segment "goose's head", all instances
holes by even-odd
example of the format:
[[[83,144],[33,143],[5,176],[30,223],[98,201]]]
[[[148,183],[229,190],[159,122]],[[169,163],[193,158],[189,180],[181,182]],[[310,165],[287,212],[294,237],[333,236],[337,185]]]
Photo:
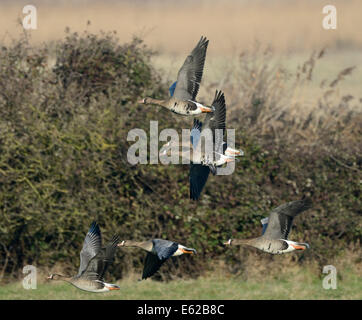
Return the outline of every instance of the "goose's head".
[[[139,104],[146,104],[147,102],[147,97],[145,98],[143,98],[137,101]]]
[[[305,243],[301,243],[288,240],[283,240],[288,244],[288,248],[284,251],[287,252],[298,250],[302,250],[303,251],[310,248],[309,244]]]
[[[119,247],[121,247],[125,246],[126,242],[126,240],[124,240],[116,245]]]
[[[59,274],[53,273],[55,274],[50,274],[47,278],[47,280],[61,280],[64,276]]]
[[[171,141],[168,142],[162,146],[159,152],[160,157],[161,156],[164,156],[169,155],[170,148],[171,144]]]
[[[200,106],[199,109],[201,112],[202,113],[214,113],[215,109],[214,107],[209,108],[211,107]]]
[[[177,251],[178,251],[177,255],[182,254],[197,254],[197,251],[193,248],[189,248],[179,244],[179,247]]]
[[[232,240],[233,239],[230,239],[222,244],[226,245],[231,246]]]
[[[104,283],[105,287],[105,288],[107,291],[120,290],[120,287],[116,285],[107,283]]]
[[[171,140],[169,141],[162,146],[162,148],[166,148],[171,146]]]

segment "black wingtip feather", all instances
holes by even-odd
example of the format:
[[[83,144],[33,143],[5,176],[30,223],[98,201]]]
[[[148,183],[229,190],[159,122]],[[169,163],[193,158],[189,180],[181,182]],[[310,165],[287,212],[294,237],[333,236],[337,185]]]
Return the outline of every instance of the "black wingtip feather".
[[[100,228],[97,222],[95,221],[93,221],[90,227],[88,232],[94,234],[100,234]]]
[[[117,245],[120,241],[120,236],[118,234],[114,234],[110,241],[108,242],[113,246],[117,246]]]
[[[200,47],[204,46],[205,47],[207,48],[209,41],[205,36],[201,36],[201,37],[197,46]]]
[[[225,98],[224,93],[220,90],[221,91],[216,90],[214,99],[213,104],[219,103],[223,105],[225,105]]]

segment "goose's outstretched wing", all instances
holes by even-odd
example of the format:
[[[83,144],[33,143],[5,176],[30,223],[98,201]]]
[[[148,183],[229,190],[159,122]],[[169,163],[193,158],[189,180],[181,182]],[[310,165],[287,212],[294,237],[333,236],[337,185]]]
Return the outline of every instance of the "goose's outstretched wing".
[[[210,170],[209,166],[207,166],[199,164],[191,164],[190,167],[189,177],[190,181],[190,199],[194,200],[198,200],[203,189],[208,179],[209,174]]]
[[[174,242],[160,239],[153,239],[153,246],[155,253],[149,252],[146,257],[143,272],[142,279],[145,279],[151,276],[158,271],[162,264],[178,250],[178,244]]]
[[[179,100],[190,100],[194,101],[197,95],[202,77],[206,55],[207,48],[209,41],[205,37],[201,37],[199,42],[186,59],[178,74],[176,87],[173,93],[174,97]]]
[[[175,81],[169,88],[169,92],[171,97],[175,94],[174,93],[177,83],[177,81]]]
[[[116,235],[114,235],[109,243],[99,251],[97,255],[90,260],[88,265],[82,275],[88,279],[91,277],[93,278],[96,274],[96,280],[104,281],[104,276],[107,269],[109,265],[113,262],[116,249],[119,242],[119,237]]]
[[[100,252],[101,248],[101,242],[102,242],[100,229],[98,224],[94,221],[91,225],[89,230],[84,240],[83,247],[80,253],[80,265],[78,273],[78,275],[81,275],[86,269],[91,259],[93,258]]]
[[[172,241],[160,239],[154,239],[153,242],[153,246],[156,253],[159,259],[167,259],[170,257],[177,251],[178,247],[178,243]]]
[[[222,91],[218,91],[216,90],[215,94],[214,99],[211,105],[214,108],[214,112],[210,113],[206,115],[204,123],[206,128],[209,128],[213,130],[218,129],[220,129],[225,130],[226,126],[226,106],[224,93]]]
[[[219,153],[223,154],[224,148],[223,140],[225,132],[226,126],[225,121],[226,123],[226,106],[224,94],[222,91],[216,91],[214,99],[212,103],[212,108],[213,106],[214,112],[212,113],[208,113],[205,118],[204,125],[205,128],[210,128],[213,134],[214,150]]]
[[[269,217],[267,217],[262,219],[261,218],[262,228],[262,235],[264,234],[268,225]]]
[[[146,279],[151,276],[158,271],[161,266],[166,260],[161,260],[154,254],[149,252],[147,254],[144,266],[142,277],[142,279]]]
[[[312,203],[310,198],[304,198],[304,199],[286,203],[272,210],[269,216],[267,228],[262,236],[269,239],[287,239],[293,223],[294,217],[311,207]]]
[[[120,240],[118,235],[114,235],[110,241],[105,248],[102,249],[103,253],[100,257],[100,262],[97,263],[97,268],[98,266],[97,272],[99,275],[99,280],[103,280],[108,267],[113,261],[117,246]],[[96,257],[93,259],[97,259],[97,255]]]
[[[194,119],[194,122],[193,127],[190,133],[190,137],[191,143],[193,148],[196,148],[200,139],[201,132],[203,124],[202,123],[202,122],[197,119]]]

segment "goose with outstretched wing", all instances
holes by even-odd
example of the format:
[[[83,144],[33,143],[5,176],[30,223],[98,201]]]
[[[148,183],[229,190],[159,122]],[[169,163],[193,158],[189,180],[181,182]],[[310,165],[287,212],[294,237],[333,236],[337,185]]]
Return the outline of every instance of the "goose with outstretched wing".
[[[304,197],[303,199],[286,203],[272,210],[268,218],[262,220],[263,227],[263,231],[260,237],[249,239],[230,239],[223,244],[228,245],[246,245],[251,246],[268,253],[275,254],[281,254],[297,250],[304,250],[309,248],[309,244],[287,240],[292,226],[294,218],[301,213],[311,208],[312,202],[310,198]]]
[[[119,239],[118,235],[114,235],[108,244],[104,247],[102,247],[102,241],[101,232],[99,226],[96,222],[93,222],[84,240],[83,247],[80,253],[80,264],[78,273],[75,277],[70,277],[55,273],[50,275],[47,279],[52,280],[62,280],[67,282],[82,290],[93,292],[103,292],[121,289],[116,285],[104,282],[104,275],[110,263],[112,263]]]
[[[192,248],[189,248],[175,242],[167,240],[159,239],[150,239],[152,240],[137,242],[139,241],[125,240],[118,244],[119,247],[137,247],[142,249],[148,252],[146,258],[142,275],[142,279],[146,279],[150,277],[159,270],[162,264],[172,256],[178,256],[184,254],[196,254],[196,250]]]
[[[224,93],[221,91],[216,91],[214,99],[211,105],[214,112],[206,115],[204,122],[194,119],[194,124],[190,134],[190,141],[185,143],[181,143],[182,150],[180,154],[182,158],[184,158],[190,161],[190,172],[189,176],[190,182],[190,198],[194,200],[198,200],[203,189],[207,181],[210,171],[215,175],[219,167],[228,162],[235,161],[236,156],[244,155],[243,150],[237,150],[228,146],[224,140],[226,124],[226,107]],[[160,149],[160,156],[170,155],[170,153],[173,149],[174,145],[171,140]],[[201,137],[206,138],[200,142]],[[207,148],[208,144],[212,148]]]
[[[139,103],[149,105],[149,104],[163,107],[177,114],[189,116],[196,115],[203,113],[211,113],[213,109],[195,101],[198,93],[203,73],[207,49],[209,41],[206,37],[202,37],[195,47],[187,57],[178,73],[177,80],[170,88],[170,96],[168,99],[162,100],[147,97],[140,100]]]

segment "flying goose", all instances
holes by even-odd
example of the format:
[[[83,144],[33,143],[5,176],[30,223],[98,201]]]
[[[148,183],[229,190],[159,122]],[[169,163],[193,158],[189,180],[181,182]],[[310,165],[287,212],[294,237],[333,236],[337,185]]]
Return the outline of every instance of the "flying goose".
[[[226,107],[224,93],[221,91],[216,91],[212,106],[214,112],[206,115],[204,123],[194,118],[194,125],[191,131],[190,142],[185,143],[181,143],[182,151],[180,156],[187,158],[192,162],[190,166],[190,198],[193,200],[198,200],[202,190],[208,178],[210,171],[215,175],[218,168],[228,162],[235,161],[235,156],[245,155],[242,150],[237,150],[227,146],[223,139],[225,133]],[[204,134],[206,130],[209,130],[212,137],[214,155],[213,160],[209,159],[205,151],[199,143],[200,137]],[[170,141],[163,146],[160,151],[161,155],[169,154],[173,143]]]
[[[199,88],[203,73],[204,63],[205,63],[206,53],[209,41],[206,37],[202,37],[185,61],[178,73],[177,81],[169,88],[171,97],[165,100],[154,99],[149,97],[144,98],[138,102],[142,104],[152,104],[164,107],[177,114],[184,115],[196,115],[198,114],[212,112],[211,108],[203,105],[195,101]]]
[[[212,106],[214,113],[210,113],[206,115],[203,123],[195,118],[194,121],[194,129],[198,130],[191,136],[191,140],[196,139],[195,143],[196,145],[203,130],[210,129],[213,136],[213,142],[215,146],[215,150],[227,156],[243,156],[244,152],[241,150],[239,150],[229,147],[225,141],[222,140],[225,135],[226,123],[226,106],[224,93],[221,91],[216,91],[214,99]],[[218,128],[221,134],[215,133]]]
[[[67,282],[82,290],[93,292],[103,292],[120,289],[120,287],[116,285],[104,282],[103,278],[108,266],[113,260],[119,237],[115,234],[105,248],[101,246],[101,232],[99,226],[96,222],[93,222],[85,238],[82,249],[80,253],[80,267],[77,275],[73,277],[69,277],[59,274],[52,274],[47,278],[50,280],[62,280]]]
[[[301,243],[288,240],[288,235],[291,229],[294,217],[311,207],[312,203],[310,198],[303,198],[303,199],[286,203],[286,204],[281,205],[270,212],[268,219],[264,218],[262,221],[263,225],[263,232],[261,236],[257,238],[247,239],[230,239],[223,245],[245,245],[252,246],[265,252],[273,254],[281,254],[297,250],[304,250],[310,247],[307,243]]]
[[[153,239],[146,241],[140,242],[128,240],[125,240],[118,244],[119,247],[137,247],[142,249],[148,252],[145,262],[142,276],[142,280],[152,276],[155,272],[156,273],[161,266],[166,260],[172,256],[178,256],[184,254],[196,254],[196,250],[192,248],[188,248],[182,245],[172,241],[160,239]]]

